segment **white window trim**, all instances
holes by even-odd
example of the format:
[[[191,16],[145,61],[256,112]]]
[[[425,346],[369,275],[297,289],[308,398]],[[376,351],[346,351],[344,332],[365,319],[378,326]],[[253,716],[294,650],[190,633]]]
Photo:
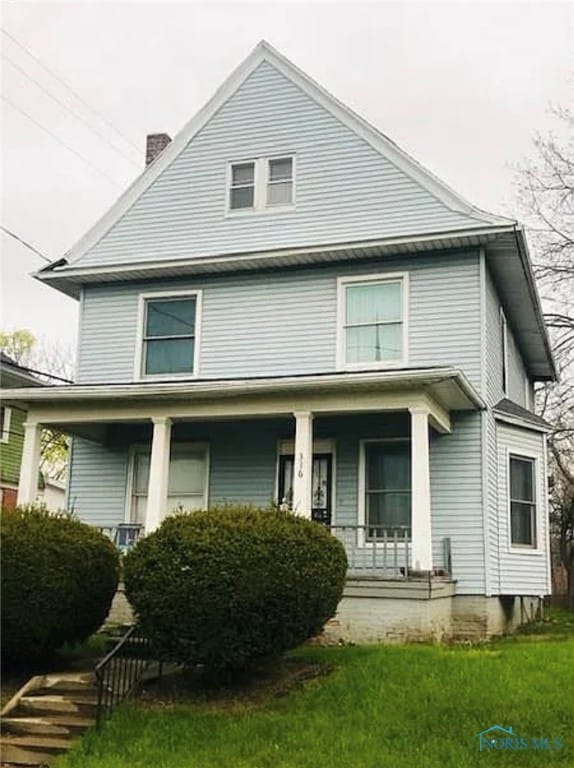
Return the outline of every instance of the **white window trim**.
[[[411,443],[411,437],[405,436],[406,437],[367,438],[359,440],[358,482],[357,525],[366,527],[366,445],[374,443],[387,443],[398,442]],[[374,547],[378,549],[384,549],[384,542],[379,542],[375,543],[366,541],[365,530],[361,527],[357,533],[357,547],[370,550]],[[409,545],[409,550],[412,550],[412,543],[413,533],[411,524],[411,541]],[[397,546],[401,547],[404,543],[399,541]],[[411,481],[411,495],[412,493],[412,479]],[[412,514],[412,504],[411,506],[411,516]]]
[[[398,272],[396,273],[382,273],[348,277],[344,276],[337,279],[337,310],[336,365],[338,370],[373,370],[399,368],[406,366],[408,361],[409,311],[409,272]],[[394,360],[351,363],[346,363],[345,346],[346,286],[352,284],[368,284],[401,281],[402,301],[402,355],[400,359]]]
[[[148,381],[190,379],[199,379],[202,319],[202,293],[200,289],[190,290],[160,291],[139,293],[138,300],[136,346],[134,364],[134,381]],[[146,302],[151,299],[170,299],[193,298],[194,296],[196,301],[193,372],[147,374],[143,373],[143,346],[145,311]]]
[[[527,374],[524,377],[524,407],[528,410],[533,410],[532,406],[531,397],[531,386],[529,378]]]
[[[545,555],[544,550],[541,545],[542,535],[542,530],[541,526],[542,516],[540,470],[541,455],[530,451],[506,447],[506,501],[508,534],[507,539],[508,551],[513,554],[530,555],[534,554],[540,556]],[[512,544],[511,515],[510,476],[510,457],[529,459],[533,461],[534,483],[535,523],[535,545],[526,545]]]
[[[12,409],[3,405],[4,413],[3,422],[0,426],[0,442],[4,444],[8,443],[10,438],[11,419],[12,415]]]
[[[327,439],[319,438],[313,440],[313,454],[330,454],[332,458],[331,487],[331,526],[336,525],[336,467],[337,463],[336,446],[336,439]],[[275,478],[274,499],[276,504],[280,504],[279,493],[280,465],[280,458],[284,455],[294,455],[294,439],[280,439],[277,444],[277,449]]]
[[[271,214],[293,211],[296,206],[296,188],[297,170],[296,157],[294,153],[287,152],[256,158],[235,159],[227,162],[225,193],[225,217],[239,217],[252,215]],[[269,178],[269,167],[270,161],[280,159],[292,159],[292,203],[272,206],[267,204],[267,185]],[[254,162],[254,203],[252,208],[231,209],[230,204],[230,195],[232,176],[232,166]]]
[[[508,327],[506,317],[502,307],[500,309],[500,340],[502,348],[501,349],[501,369],[502,389],[504,396],[508,397],[509,370],[508,365]]]
[[[124,523],[132,523],[131,519],[133,496],[135,473],[135,457],[137,453],[151,452],[151,443],[138,442],[131,445],[128,450],[127,483],[126,481],[126,495],[124,507]],[[210,444],[207,442],[195,442],[191,441],[175,442],[172,441],[170,448],[170,461],[171,459],[171,450],[174,446],[205,450],[206,466],[206,478],[204,492],[204,508],[208,510],[209,504],[210,478],[211,455],[210,452]],[[165,515],[169,515],[169,510]]]

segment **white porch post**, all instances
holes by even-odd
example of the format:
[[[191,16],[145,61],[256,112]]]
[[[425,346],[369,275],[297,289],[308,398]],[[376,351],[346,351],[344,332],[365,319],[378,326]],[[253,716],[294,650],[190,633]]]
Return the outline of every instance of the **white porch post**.
[[[153,418],[153,433],[150,464],[145,532],[149,533],[158,528],[166,511],[168,490],[171,431],[171,419],[164,417]]]
[[[42,427],[38,422],[27,420],[24,425],[24,441],[17,498],[17,505],[23,505],[35,503],[38,493],[38,483],[41,449],[41,437]]]
[[[424,409],[410,409],[411,417],[411,448],[412,482],[412,564],[413,570],[426,571],[432,571],[432,540],[431,517],[430,480],[429,449],[429,412]]]
[[[293,504],[293,510],[296,514],[306,517],[311,518],[312,495],[313,436],[313,414],[309,412],[294,412],[296,424],[294,450]]]

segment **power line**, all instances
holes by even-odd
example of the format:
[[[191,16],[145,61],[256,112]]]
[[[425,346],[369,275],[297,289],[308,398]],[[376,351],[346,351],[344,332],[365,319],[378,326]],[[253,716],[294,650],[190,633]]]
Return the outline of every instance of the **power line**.
[[[128,137],[121,131],[107,118],[99,111],[86,102],[67,82],[48,67],[23,44],[11,34],[4,29],[0,27],[0,31],[19,47],[23,50],[41,67],[71,92],[77,100],[81,102],[89,111],[96,115],[137,152],[140,159],[142,155],[142,150]]]
[[[46,256],[36,248],[29,243],[25,240],[3,225],[0,224],[0,229],[17,241],[23,245],[35,254],[50,264],[52,260]]]
[[[0,94],[0,97],[10,105],[13,109],[17,111],[28,119],[38,127],[52,137],[57,142],[79,158],[95,171],[119,189],[122,189],[122,186],[110,176],[92,163],[85,156],[78,152],[44,126],[28,113],[19,107],[3,94]]]
[[[137,163],[120,149],[110,142],[107,137],[98,131],[86,120],[74,110],[46,89],[40,82],[30,75],[21,67],[8,56],[2,53],[2,58],[6,60],[10,65],[40,89],[57,104],[78,120],[85,124],[91,132],[111,147],[115,152],[119,154],[135,166],[140,167]]]

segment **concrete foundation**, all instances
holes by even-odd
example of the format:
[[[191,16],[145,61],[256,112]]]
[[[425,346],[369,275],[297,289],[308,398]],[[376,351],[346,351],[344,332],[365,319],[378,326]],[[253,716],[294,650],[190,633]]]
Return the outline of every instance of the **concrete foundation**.
[[[484,641],[495,635],[509,633],[522,624],[535,620],[539,615],[541,599],[533,596],[510,596],[456,595],[456,583],[447,579],[389,580],[350,576],[347,580],[342,598],[335,617],[328,622],[319,641],[327,643],[350,642],[361,644],[428,642]],[[133,614],[121,583],[106,621],[106,626],[128,625],[134,623]]]
[[[383,581],[349,578],[336,615],[326,626],[322,638],[326,642],[353,642],[358,644],[373,643],[484,641],[495,635],[512,632],[521,624],[535,620],[540,609],[540,598],[530,596],[516,597],[473,595],[456,595],[454,581]]]

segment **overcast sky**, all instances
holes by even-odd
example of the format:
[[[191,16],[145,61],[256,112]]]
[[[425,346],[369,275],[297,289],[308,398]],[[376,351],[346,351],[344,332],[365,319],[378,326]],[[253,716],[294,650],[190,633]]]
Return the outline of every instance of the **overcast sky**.
[[[146,132],[166,131],[173,136],[262,37],[476,205],[496,213],[516,214],[513,167],[531,153],[533,135],[552,127],[549,103],[566,104],[571,97],[574,42],[574,3],[516,2],[279,3],[29,2],[3,2],[2,27],[37,58],[32,58],[8,36],[2,33],[2,223],[53,259],[62,255],[110,205],[142,166]],[[75,344],[77,323],[76,303],[28,276],[42,261],[2,233],[1,326],[7,329],[26,326],[49,343]],[[38,63],[60,76],[82,99],[84,104]],[[46,90],[71,110],[72,114],[48,96]]]

